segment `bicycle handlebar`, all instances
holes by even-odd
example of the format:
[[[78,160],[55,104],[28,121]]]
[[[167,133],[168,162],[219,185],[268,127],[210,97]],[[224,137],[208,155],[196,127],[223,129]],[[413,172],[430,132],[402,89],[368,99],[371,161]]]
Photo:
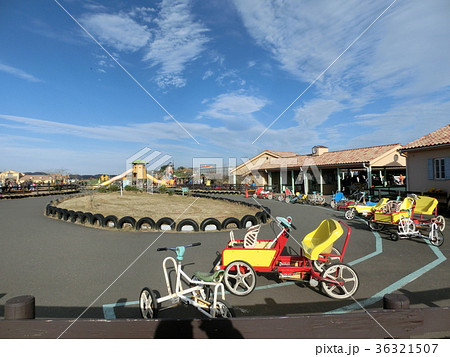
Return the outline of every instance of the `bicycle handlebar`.
[[[178,248],[176,247],[171,248],[169,247],[161,247],[156,249],[158,250],[156,251],[163,251],[170,250],[174,251]],[[195,242],[197,243],[193,243],[186,245],[182,246],[186,248],[188,247],[199,246],[202,244],[199,242]]]

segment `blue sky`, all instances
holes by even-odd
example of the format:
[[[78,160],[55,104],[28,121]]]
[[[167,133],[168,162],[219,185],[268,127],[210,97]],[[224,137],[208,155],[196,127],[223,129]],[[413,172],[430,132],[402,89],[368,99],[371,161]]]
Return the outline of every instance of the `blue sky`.
[[[222,157],[225,166],[230,158],[248,158],[266,149],[309,153],[313,145],[326,145],[332,150],[395,143],[405,144],[449,123],[450,103],[450,4],[447,0],[311,1],[218,0],[202,1],[149,1],[1,0],[0,5],[0,170],[37,171],[63,170],[78,174],[119,173],[125,170],[125,160],[145,146],[172,156],[176,166],[192,166],[193,158]]]

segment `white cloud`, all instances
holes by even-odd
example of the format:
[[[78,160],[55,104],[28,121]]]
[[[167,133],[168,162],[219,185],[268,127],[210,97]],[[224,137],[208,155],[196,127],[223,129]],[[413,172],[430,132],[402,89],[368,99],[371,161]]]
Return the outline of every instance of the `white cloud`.
[[[266,99],[244,94],[238,91],[238,92],[223,94],[209,101],[209,106],[207,110],[200,113],[201,116],[206,118],[227,120],[232,119],[240,119],[244,116],[247,117],[251,114],[260,111],[268,102]]]
[[[41,80],[34,76],[20,69],[10,66],[0,63],[0,71],[7,73],[16,77],[19,78],[32,82],[41,82]]]
[[[125,14],[116,14],[98,13],[96,14],[87,14],[82,17],[80,21],[86,28],[90,32],[98,39],[100,43],[106,44],[119,51],[134,52],[142,48],[148,43],[151,38],[151,34],[147,26],[141,25]]]
[[[186,65],[196,60],[205,49],[205,45],[209,40],[204,33],[208,31],[200,22],[195,21],[190,12],[189,4],[183,1],[171,0],[163,0],[159,16],[155,21],[157,28],[154,32],[154,39],[149,45],[143,59],[149,62],[153,66],[159,66],[158,84],[163,87],[171,85],[178,87],[184,86],[186,82],[182,77],[182,73],[185,69]]]
[[[361,69],[367,84],[388,95],[407,97],[412,95],[416,96],[435,92],[450,86],[450,48],[448,44],[450,33],[450,22],[448,18],[450,11],[450,3],[445,0],[424,1],[415,1],[403,2],[384,19],[377,30],[378,35],[372,44],[372,52]]]
[[[332,114],[340,111],[343,109],[343,105],[337,101],[332,99],[322,99],[318,98],[320,99],[315,99],[308,102],[302,106],[297,107],[295,110],[295,117],[294,119],[298,122],[300,127],[305,128],[316,128],[329,119]]]

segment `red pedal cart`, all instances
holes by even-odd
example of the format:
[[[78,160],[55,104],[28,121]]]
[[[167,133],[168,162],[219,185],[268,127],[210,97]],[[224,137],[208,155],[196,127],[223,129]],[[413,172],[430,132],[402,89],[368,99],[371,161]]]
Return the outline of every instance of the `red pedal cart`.
[[[254,226],[249,228],[243,240],[236,240],[232,231],[230,233],[230,240],[222,252],[221,261],[216,268],[224,271],[223,284],[233,295],[244,296],[250,294],[256,286],[256,272],[277,274],[282,281],[289,280],[308,282],[313,288],[321,284],[322,291],[331,298],[344,299],[353,295],[358,290],[359,282],[357,274],[351,267],[343,263],[343,259],[351,232],[351,228],[343,222],[330,219],[323,220],[316,229],[305,236],[301,243],[301,256],[283,256],[282,252],[290,235],[290,228],[296,229],[292,222],[292,218],[277,217],[275,222],[281,229],[280,233],[272,240],[257,240],[260,226]],[[341,225],[345,226],[347,230],[342,252],[333,247],[333,243],[343,235],[344,231]]]

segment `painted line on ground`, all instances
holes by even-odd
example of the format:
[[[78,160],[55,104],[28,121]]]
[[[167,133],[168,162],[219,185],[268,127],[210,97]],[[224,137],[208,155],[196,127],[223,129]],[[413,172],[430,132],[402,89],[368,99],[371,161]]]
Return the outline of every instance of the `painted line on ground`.
[[[116,319],[115,310],[113,310],[117,307],[134,306],[139,305],[139,301],[131,301],[129,302],[121,302],[110,304],[105,304],[102,306],[103,310],[103,314],[105,319]],[[255,288],[254,291],[261,290],[269,289],[278,287],[282,287],[292,285],[300,281],[291,281],[289,282],[277,283],[261,286]],[[225,294],[230,294],[230,292],[226,291],[225,290]]]
[[[401,288],[410,283],[431,270],[443,262],[447,259],[437,246],[433,246],[428,240],[427,242],[430,248],[436,256],[438,258],[433,261],[395,282],[384,289],[380,291],[371,297],[362,301],[345,306],[344,307],[327,312],[327,314],[333,314],[344,313],[359,309],[362,307],[366,307],[371,305],[383,299],[384,295],[391,293]]]
[[[139,305],[139,301],[132,301],[128,302],[122,302],[110,304],[104,304],[103,309],[104,319],[116,319],[115,310],[113,310],[117,307],[132,306]],[[376,239],[375,247],[375,251],[357,259],[346,264],[352,266],[358,264],[371,258],[382,253],[382,239],[378,232],[372,232]],[[276,283],[257,287],[253,290],[262,290],[281,287],[293,285],[297,282],[295,281],[288,281],[290,282]],[[316,208],[320,208],[331,211],[336,211],[329,208],[319,206]],[[362,218],[356,217],[361,221],[365,222]],[[229,292],[227,291],[224,293],[229,294]],[[331,311],[327,313],[332,313]]]

